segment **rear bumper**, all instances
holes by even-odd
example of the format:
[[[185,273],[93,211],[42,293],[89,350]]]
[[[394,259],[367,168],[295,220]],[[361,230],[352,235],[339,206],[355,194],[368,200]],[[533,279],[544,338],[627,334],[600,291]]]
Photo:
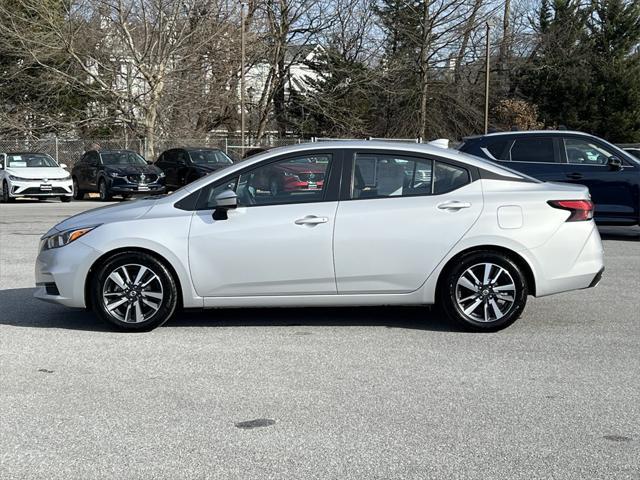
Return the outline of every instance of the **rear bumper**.
[[[604,253],[598,230],[593,222],[568,222],[545,245],[527,252],[523,252],[533,269],[536,281],[536,296],[539,297],[567,291],[583,289],[596,286],[600,280],[604,271]]]

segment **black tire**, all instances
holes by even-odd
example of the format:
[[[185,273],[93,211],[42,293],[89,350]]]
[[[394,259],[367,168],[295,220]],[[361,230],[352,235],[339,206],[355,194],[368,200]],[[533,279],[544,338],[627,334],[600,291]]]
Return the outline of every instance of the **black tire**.
[[[11,203],[15,201],[15,198],[10,196],[9,193],[9,188],[8,184],[5,180],[2,185],[2,194],[1,198],[3,203]]]
[[[107,183],[103,177],[102,179],[100,179],[98,188],[100,197],[100,201],[105,202],[110,201],[112,196],[110,191],[109,190]]]
[[[85,195],[86,192],[85,192],[79,188],[79,185],[76,177],[73,177],[73,198],[76,200],[80,200],[84,199]]]
[[[73,197],[67,196],[61,196],[60,199],[61,202],[66,203],[71,202],[72,198]]]
[[[153,256],[145,253],[137,252],[122,252],[114,255],[100,265],[92,279],[90,290],[92,310],[103,320],[123,331],[149,331],[162,325],[174,315],[178,305],[178,286],[173,276],[165,264]],[[115,314],[110,313],[105,304],[104,290],[110,274],[124,266],[135,273],[135,266],[144,266],[153,274],[159,278],[153,281],[161,284],[163,297],[156,312],[138,323],[126,322],[117,316],[118,312],[126,311],[127,301],[121,309],[114,309]],[[108,297],[117,299],[119,297]]]
[[[453,322],[466,330],[490,332],[500,330],[510,325],[520,317],[526,305],[528,293],[528,287],[526,277],[519,266],[509,256],[495,251],[486,250],[470,252],[457,259],[454,264],[443,273],[438,290],[438,305],[443,313]],[[481,283],[474,282],[474,290],[463,285],[459,286],[458,282],[463,275],[470,280],[469,268]],[[485,284],[483,275],[487,264],[493,264],[489,269],[489,281]],[[475,310],[469,311],[479,301]],[[513,292],[509,289],[509,285],[513,285]],[[497,312],[503,315],[499,318]],[[494,278],[498,279],[492,284]]]

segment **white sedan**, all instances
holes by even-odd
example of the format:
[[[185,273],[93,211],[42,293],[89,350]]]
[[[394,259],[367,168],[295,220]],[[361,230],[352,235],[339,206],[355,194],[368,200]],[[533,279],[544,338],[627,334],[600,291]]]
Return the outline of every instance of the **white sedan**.
[[[59,165],[51,156],[41,153],[19,152],[21,153],[0,153],[0,197],[4,203],[11,202],[19,197],[49,198],[57,197],[64,202],[70,202],[73,196],[73,186],[71,177],[64,164]]]
[[[475,157],[427,145],[374,142],[327,142],[274,149],[204,177],[167,196],[140,200],[79,214],[55,226],[43,237],[36,266],[37,298],[75,307],[87,307],[103,319],[124,330],[149,330],[166,322],[178,308],[373,305],[438,305],[448,318],[468,328],[482,331],[502,329],[520,317],[529,295],[541,296],[596,286],[604,270],[602,244],[593,220],[593,205],[586,187],[566,184],[544,183]],[[313,164],[314,186],[288,192],[271,192],[269,179],[297,175],[289,165],[301,163]]]

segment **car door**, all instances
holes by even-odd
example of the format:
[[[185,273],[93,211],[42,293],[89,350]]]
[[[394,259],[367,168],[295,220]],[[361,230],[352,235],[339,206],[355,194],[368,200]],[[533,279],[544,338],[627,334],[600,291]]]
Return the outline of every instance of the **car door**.
[[[187,182],[187,175],[191,166],[191,161],[188,151],[179,148],[176,152],[176,177],[177,185],[184,186]]]
[[[181,187],[177,180],[176,161],[176,149],[171,149],[164,152],[162,156],[163,162],[161,167],[165,173],[165,183],[169,189],[174,189]]]
[[[189,233],[189,263],[192,280],[198,295],[205,297],[335,294],[336,288],[333,262],[332,239],[337,203],[337,188],[340,172],[340,154],[337,150],[284,156],[244,170],[201,189],[197,194],[198,198]],[[315,159],[331,177],[333,181],[318,188],[286,194],[269,191],[261,181],[273,164],[285,164],[299,161],[302,157]],[[229,188],[238,194],[238,208],[228,211],[228,219],[214,221],[215,197]]]
[[[638,166],[625,158],[612,148],[592,137],[580,136],[567,136],[562,138],[562,145],[561,152],[567,163],[567,172],[563,182],[582,184],[588,187],[595,206],[595,219],[602,222],[627,221],[632,224],[638,221],[640,204],[640,172]],[[618,157],[622,162],[622,168],[609,165],[610,157]]]
[[[334,256],[338,294],[375,293],[405,293],[417,290],[446,255],[477,220],[483,207],[483,198],[477,171],[448,160],[408,155],[404,153],[361,152],[355,154],[345,166],[352,181],[344,182],[337,214],[334,238]]]

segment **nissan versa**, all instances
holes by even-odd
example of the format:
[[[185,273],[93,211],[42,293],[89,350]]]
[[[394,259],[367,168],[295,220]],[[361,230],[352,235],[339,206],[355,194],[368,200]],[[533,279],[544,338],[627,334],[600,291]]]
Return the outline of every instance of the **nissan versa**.
[[[168,196],[149,198],[81,213],[58,224],[42,238],[36,266],[36,297],[74,307],[87,307],[103,319],[124,330],[149,330],[166,322],[178,308],[369,305],[439,305],[448,318],[468,328],[483,331],[500,329],[514,322],[524,310],[528,295],[540,296],[596,286],[603,272],[603,251],[588,190],[584,186],[543,182],[472,156],[427,145],[368,142],[331,142],[293,146],[271,150],[203,177]],[[309,162],[325,181],[312,188],[270,191],[264,175],[277,170],[286,172]]]

